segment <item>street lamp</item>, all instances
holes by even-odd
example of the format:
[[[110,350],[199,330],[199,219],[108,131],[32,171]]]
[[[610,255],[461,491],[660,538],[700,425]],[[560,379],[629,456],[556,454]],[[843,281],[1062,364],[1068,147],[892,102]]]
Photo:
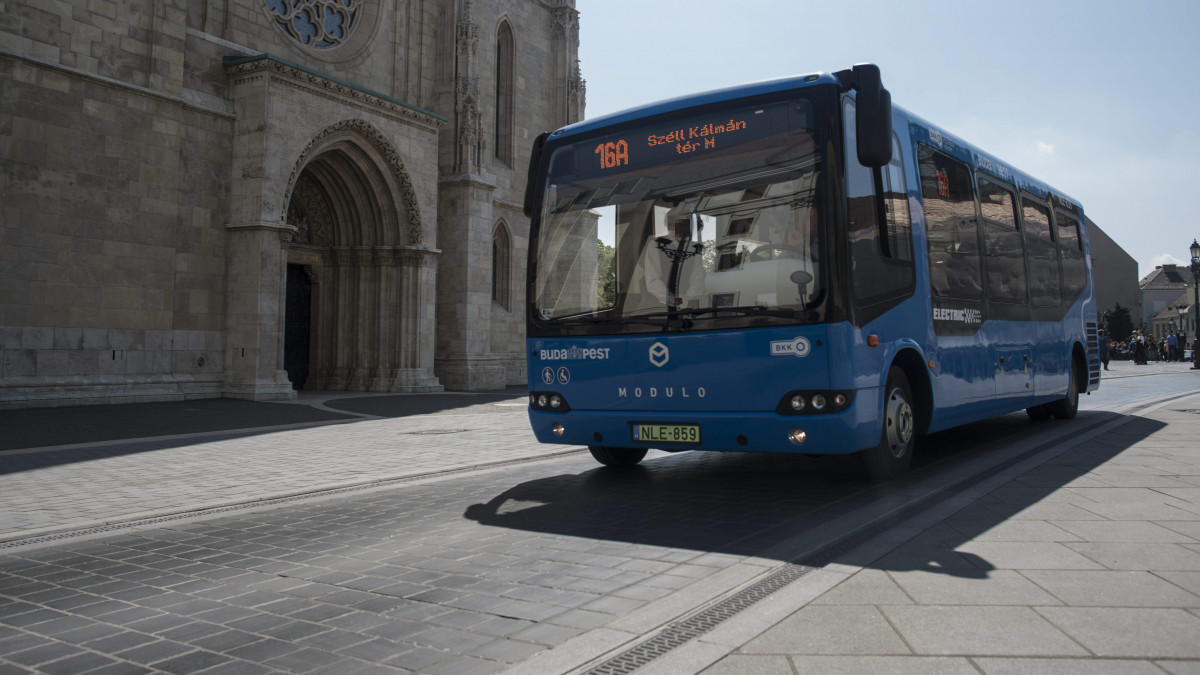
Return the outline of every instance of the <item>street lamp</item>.
[[[1193,277],[1193,285],[1195,296],[1194,308],[1197,316],[1196,325],[1193,330],[1194,336],[1192,349],[1193,361],[1192,369],[1200,369],[1200,245],[1195,238],[1189,249],[1191,256],[1191,270]]]

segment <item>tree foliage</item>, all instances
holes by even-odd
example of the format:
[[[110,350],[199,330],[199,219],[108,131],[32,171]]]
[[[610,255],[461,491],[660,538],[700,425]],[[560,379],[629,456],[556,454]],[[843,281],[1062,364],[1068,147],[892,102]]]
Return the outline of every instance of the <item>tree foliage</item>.
[[[598,268],[597,307],[602,308],[614,307],[616,301],[616,285],[615,252],[614,247],[608,246],[598,238],[597,242],[598,250]]]
[[[1129,309],[1117,303],[1113,309],[1105,311],[1102,316],[1101,327],[1105,329],[1111,340],[1126,341],[1133,334],[1134,326]]]

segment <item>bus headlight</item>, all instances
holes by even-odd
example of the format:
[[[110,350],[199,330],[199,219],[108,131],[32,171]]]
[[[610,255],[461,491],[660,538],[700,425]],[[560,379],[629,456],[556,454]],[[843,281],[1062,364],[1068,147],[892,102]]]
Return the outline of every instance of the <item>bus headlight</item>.
[[[823,390],[811,390],[807,391],[790,391],[780,401],[776,409],[777,414],[786,415],[834,414],[844,411],[852,404],[854,396],[854,390],[835,391]]]
[[[532,410],[547,412],[565,413],[570,411],[570,407],[564,395],[554,392],[530,392],[530,406]]]
[[[552,429],[554,434],[560,437],[564,435],[565,431],[565,427],[560,423],[556,423]]]
[[[803,444],[806,439],[806,432],[798,428],[794,428],[789,433],[789,440],[798,445]]]

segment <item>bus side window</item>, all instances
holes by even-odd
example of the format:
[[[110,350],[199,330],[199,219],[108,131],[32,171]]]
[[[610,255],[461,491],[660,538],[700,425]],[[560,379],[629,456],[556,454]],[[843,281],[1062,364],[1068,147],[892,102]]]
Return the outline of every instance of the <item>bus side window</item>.
[[[988,296],[993,302],[1026,304],[1026,280],[1023,242],[1016,211],[1016,197],[1012,190],[995,182],[980,174],[978,179],[983,229],[985,240],[985,252],[984,261],[988,284]]]
[[[1063,290],[1065,299],[1069,302],[1078,296],[1084,289],[1086,285],[1086,266],[1084,261],[1078,219],[1074,216],[1057,209],[1055,215],[1059,247],[1062,258]]]
[[[1052,238],[1050,222],[1050,212],[1048,207],[1030,194],[1021,192],[1022,220],[1024,224],[1028,262],[1031,303],[1034,307],[1057,307],[1061,304],[1060,277],[1057,248]]]
[[[928,242],[931,291],[935,296],[974,299],[982,299],[979,241],[971,172],[967,165],[925,145],[918,145],[918,160]]]
[[[855,102],[847,96],[843,103],[846,157],[846,188],[849,249],[851,258],[853,291],[855,299],[864,305],[907,295],[912,289],[915,280],[912,232],[903,166],[903,153],[898,139],[893,135],[892,163],[880,169],[872,169],[859,164],[856,153],[855,118]]]

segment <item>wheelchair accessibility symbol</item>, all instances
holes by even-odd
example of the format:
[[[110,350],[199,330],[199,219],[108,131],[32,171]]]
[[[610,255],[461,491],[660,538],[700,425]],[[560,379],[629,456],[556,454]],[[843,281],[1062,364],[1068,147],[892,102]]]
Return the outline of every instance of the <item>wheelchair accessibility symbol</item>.
[[[570,379],[570,373],[567,367],[560,367],[557,372],[557,378],[559,383],[565,385],[569,383]]]

